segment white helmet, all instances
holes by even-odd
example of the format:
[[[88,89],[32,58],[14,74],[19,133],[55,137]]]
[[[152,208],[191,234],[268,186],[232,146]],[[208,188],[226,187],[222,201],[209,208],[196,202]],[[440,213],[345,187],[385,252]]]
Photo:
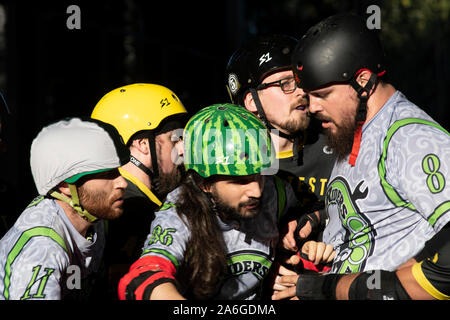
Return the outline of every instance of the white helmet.
[[[94,119],[71,118],[59,121],[43,128],[32,142],[30,156],[31,169],[34,181],[39,194],[52,196],[68,203],[83,216],[89,220],[95,220],[95,218],[90,218],[88,213],[78,204],[78,197],[74,183],[83,176],[117,168],[128,162],[130,157],[129,152],[117,131],[113,126]],[[71,188],[72,199],[69,198],[54,190],[63,181],[67,182]]]

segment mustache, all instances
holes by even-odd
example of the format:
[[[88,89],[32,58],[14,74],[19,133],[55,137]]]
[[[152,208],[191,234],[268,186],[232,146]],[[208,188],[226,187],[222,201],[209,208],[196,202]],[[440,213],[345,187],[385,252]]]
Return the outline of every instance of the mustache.
[[[325,122],[332,122],[334,123],[333,119],[328,117],[323,116],[318,114],[312,114],[311,116],[320,121]]]
[[[262,201],[258,198],[259,199],[253,198],[249,200],[248,201],[239,203],[239,207],[252,206],[259,207],[261,202]]]

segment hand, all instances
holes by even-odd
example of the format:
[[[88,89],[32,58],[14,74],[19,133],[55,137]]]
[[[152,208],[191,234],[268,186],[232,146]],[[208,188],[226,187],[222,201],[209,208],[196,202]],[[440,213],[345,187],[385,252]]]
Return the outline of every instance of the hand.
[[[283,281],[280,280],[285,276],[297,276],[297,272],[290,270],[283,266],[277,263],[274,267],[275,267],[275,270],[276,274],[273,286],[273,289],[276,293],[276,291],[281,291],[293,286],[295,287],[296,283],[297,282],[287,282],[286,279]]]
[[[296,275],[288,275],[280,276],[277,280],[279,288],[283,288],[280,290],[274,290],[274,291],[271,298],[273,300],[280,300],[288,298],[291,300],[299,300],[296,296],[296,284],[298,280],[299,276],[300,275],[294,274]]]
[[[296,252],[298,250],[294,236],[294,232],[296,228],[297,224],[296,220],[293,220],[288,222],[286,227],[284,228],[282,233],[285,235],[282,237],[282,241],[283,247],[287,250]]]
[[[320,263],[328,263],[332,261],[335,257],[336,253],[332,245],[321,242],[311,241],[307,241],[302,247],[301,252],[308,256],[308,260],[312,261],[316,266]]]
[[[297,222],[296,220],[292,220],[287,223],[287,228],[284,228],[284,236],[282,237],[282,241],[283,247],[287,250],[296,252],[297,250],[298,252],[298,247],[297,247],[294,235],[297,226]],[[299,235],[301,239],[305,239],[309,236],[312,231],[312,227],[310,222],[308,221],[299,232]]]

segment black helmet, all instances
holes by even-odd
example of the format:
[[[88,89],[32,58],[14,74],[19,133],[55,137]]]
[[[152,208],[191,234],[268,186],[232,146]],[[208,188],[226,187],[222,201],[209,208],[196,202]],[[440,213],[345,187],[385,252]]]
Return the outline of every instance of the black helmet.
[[[286,35],[275,34],[265,35],[252,38],[232,55],[226,67],[226,86],[232,102],[236,104],[242,104],[242,100],[248,89],[255,88],[264,78],[273,73],[287,69],[291,69],[291,55],[297,43],[296,39]]]
[[[312,90],[331,83],[348,82],[363,69],[367,69],[379,76],[385,73],[385,59],[383,50],[380,42],[374,31],[368,29],[364,20],[357,15],[348,13],[331,16],[310,28],[301,39],[292,56],[292,63],[298,84],[302,88]]]

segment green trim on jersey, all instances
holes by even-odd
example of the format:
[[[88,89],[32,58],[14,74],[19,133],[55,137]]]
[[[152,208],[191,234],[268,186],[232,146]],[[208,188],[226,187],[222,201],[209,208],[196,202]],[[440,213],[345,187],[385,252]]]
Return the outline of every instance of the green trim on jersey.
[[[39,196],[38,196],[32,200],[32,202],[25,208],[28,208],[36,205],[41,202],[41,201],[45,199],[45,197],[41,195]]]
[[[387,155],[388,149],[389,144],[392,137],[401,127],[411,124],[420,124],[429,125],[434,127],[440,130],[449,135],[449,132],[442,127],[435,123],[427,120],[416,118],[407,118],[405,119],[397,120],[389,128],[383,143],[383,152],[378,164],[378,171],[381,181],[381,185],[387,197],[395,206],[400,207],[406,207],[414,211],[417,211],[413,204],[402,198],[392,186],[387,182],[386,177],[386,168],[385,163]],[[433,227],[435,221],[447,210],[437,210],[443,206],[441,205],[432,215],[428,220]]]
[[[25,231],[24,231],[14,246],[8,254],[4,270],[5,270],[4,285],[4,290],[3,294],[6,300],[10,299],[9,298],[9,292],[11,272],[11,267],[17,257],[28,242],[34,237],[41,236],[50,238],[60,245],[68,254],[69,252],[65,243],[62,237],[54,230],[50,228],[46,227],[36,227]]]
[[[450,201],[446,201],[436,208],[436,209],[430,216],[427,220],[432,227],[433,227],[436,222],[441,216],[450,211]]]
[[[176,258],[170,253],[165,250],[159,249],[147,249],[142,252],[141,257],[148,253],[152,253],[151,252],[160,254],[164,256],[170,260],[176,268],[177,269],[179,268],[179,264]]]
[[[165,202],[158,211],[164,211],[170,209],[168,208],[176,207],[176,205],[174,203],[170,202]]]

